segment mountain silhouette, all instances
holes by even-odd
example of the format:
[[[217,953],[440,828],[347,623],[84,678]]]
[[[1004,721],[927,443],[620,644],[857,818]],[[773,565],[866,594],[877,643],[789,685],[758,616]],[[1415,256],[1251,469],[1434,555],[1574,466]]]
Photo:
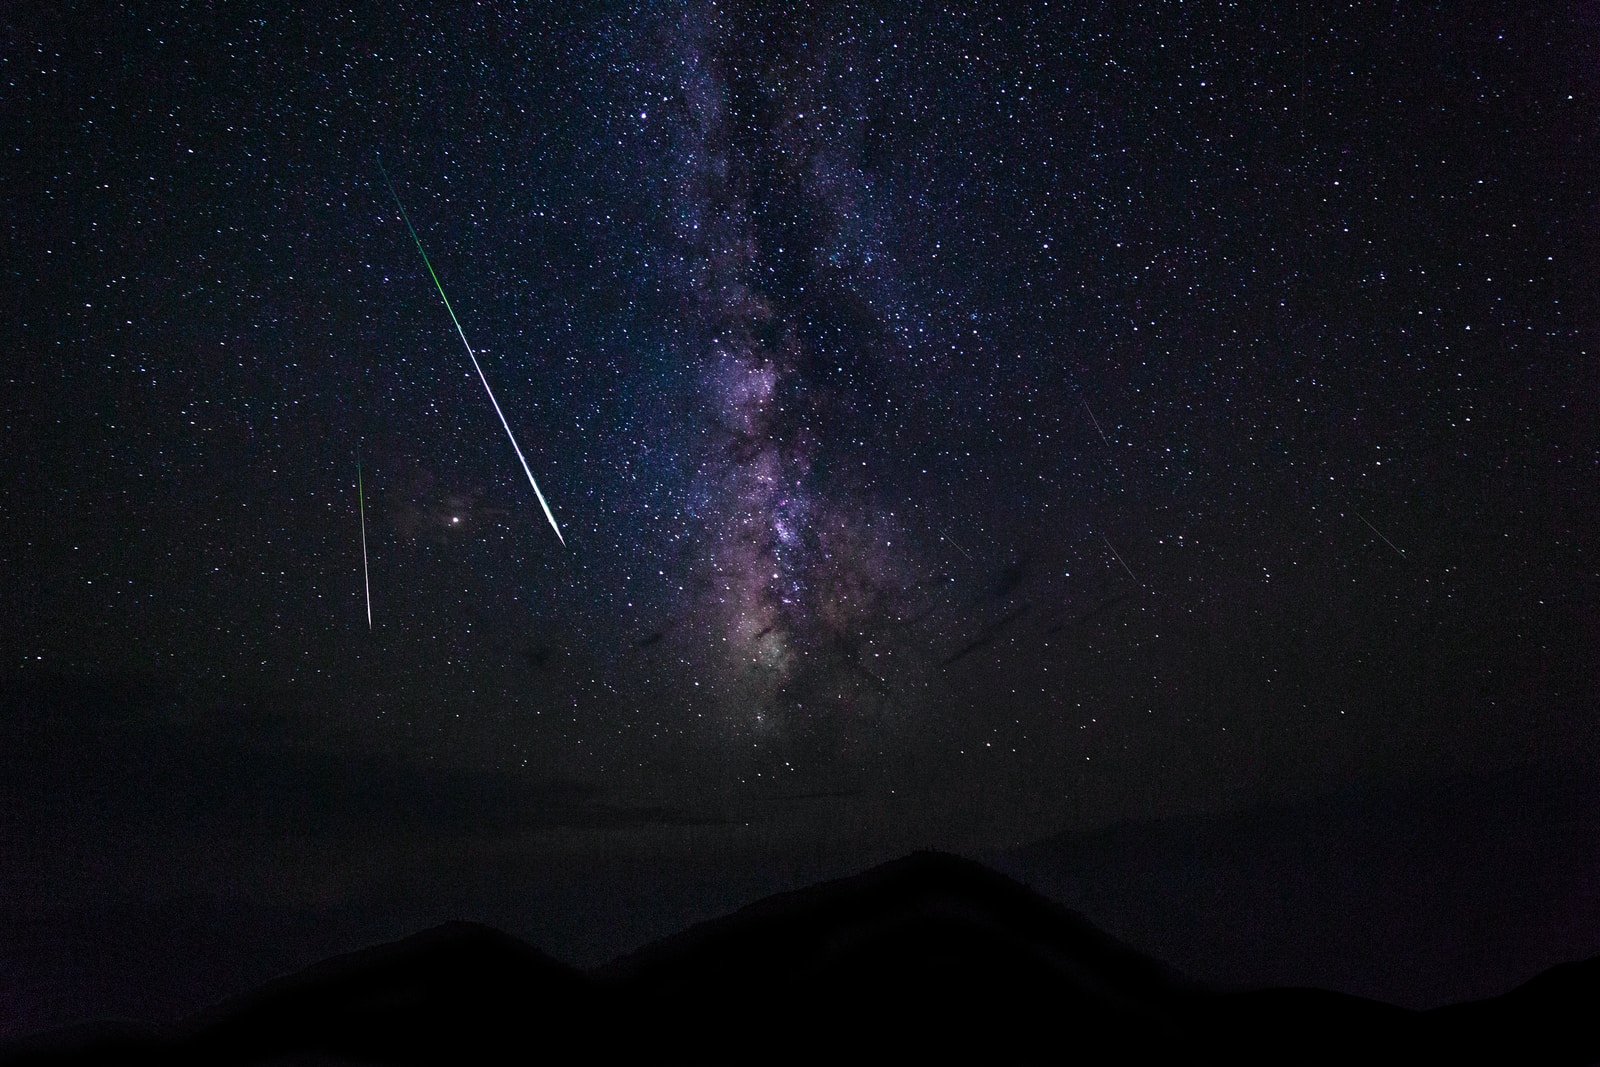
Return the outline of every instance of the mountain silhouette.
[[[330,959],[163,1029],[103,1026],[48,1033],[0,1051],[8,1064],[695,1063],[1138,1063],[1297,1064],[1372,1063],[1585,1064],[1600,1060],[1600,959],[1562,965],[1500,997],[1421,1012],[1310,988],[1230,992],[1198,985],[1108,936],[1077,914],[975,862],[937,853],[919,853],[852,877],[769,898],[646,947],[589,973],[572,968],[491,927],[453,922],[397,942]]]

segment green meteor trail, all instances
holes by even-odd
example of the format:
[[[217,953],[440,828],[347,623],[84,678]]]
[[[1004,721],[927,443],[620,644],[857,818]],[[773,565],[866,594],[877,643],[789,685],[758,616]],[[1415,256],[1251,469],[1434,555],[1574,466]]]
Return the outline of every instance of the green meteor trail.
[[[564,538],[520,448],[505,416],[469,343],[436,273],[392,183],[380,160],[379,168],[428,271],[440,295],[449,316],[463,342],[468,355],[509,438],[542,508],[558,539],[564,547]]]

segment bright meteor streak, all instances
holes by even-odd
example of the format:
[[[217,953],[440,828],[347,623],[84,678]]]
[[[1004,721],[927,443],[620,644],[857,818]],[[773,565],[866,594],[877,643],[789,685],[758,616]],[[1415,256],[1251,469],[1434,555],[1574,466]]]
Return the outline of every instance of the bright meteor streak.
[[[498,416],[509,438],[542,508],[559,541],[564,546],[564,538],[520,448],[505,416],[469,343],[436,273],[394,187],[380,161],[379,168],[418,250],[475,369]]]
[[[370,578],[368,564],[367,543],[364,520],[364,492],[359,459],[357,463],[358,485],[358,504],[360,513],[363,557],[363,572],[369,630],[373,628],[370,590]]]

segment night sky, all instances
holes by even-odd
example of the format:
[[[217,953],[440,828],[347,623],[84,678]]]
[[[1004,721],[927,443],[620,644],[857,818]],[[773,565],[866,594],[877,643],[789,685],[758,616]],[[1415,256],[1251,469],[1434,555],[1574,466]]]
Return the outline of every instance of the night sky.
[[[652,873],[694,871],[714,889],[799,882],[927,845],[976,852],[1138,820],[1184,818],[1600,756],[1600,243],[1600,10],[1594,3],[1342,4],[753,5],[691,1],[635,4],[340,5],[12,3],[0,15],[0,312],[6,328],[0,383],[1,890],[21,908],[0,958],[12,1026],[145,1001],[86,986],[102,925],[159,908],[345,918],[330,946],[457,915],[493,921],[579,960],[673,925],[649,900]],[[384,182],[386,170],[566,541],[558,542]],[[372,625],[363,584],[361,465]]]

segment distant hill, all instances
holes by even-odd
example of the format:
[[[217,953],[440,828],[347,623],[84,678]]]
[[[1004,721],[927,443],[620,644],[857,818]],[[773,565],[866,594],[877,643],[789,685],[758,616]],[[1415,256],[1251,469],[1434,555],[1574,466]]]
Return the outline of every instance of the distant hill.
[[[1600,781],[1580,758],[1381,788],[1356,788],[1291,803],[1125,824],[1045,839],[983,858],[992,867],[1081,912],[1105,930],[1201,981],[1228,987],[1320,986],[1419,1009],[1493,996],[1560,963],[1600,954],[1600,851],[1594,846],[1600,822]]]
[[[647,947],[593,972],[577,971],[485,925],[457,923],[317,964],[164,1029],[82,1028],[37,1037],[5,1049],[6,1063],[160,1064],[549,1063],[1215,1063],[1219,1064],[1446,1063],[1586,1064],[1600,1060],[1600,960],[1564,965],[1501,997],[1421,1013],[1318,989],[1224,992],[1192,982],[1104,934],[1080,916],[978,863],[938,853],[920,853],[853,877],[770,898]]]

